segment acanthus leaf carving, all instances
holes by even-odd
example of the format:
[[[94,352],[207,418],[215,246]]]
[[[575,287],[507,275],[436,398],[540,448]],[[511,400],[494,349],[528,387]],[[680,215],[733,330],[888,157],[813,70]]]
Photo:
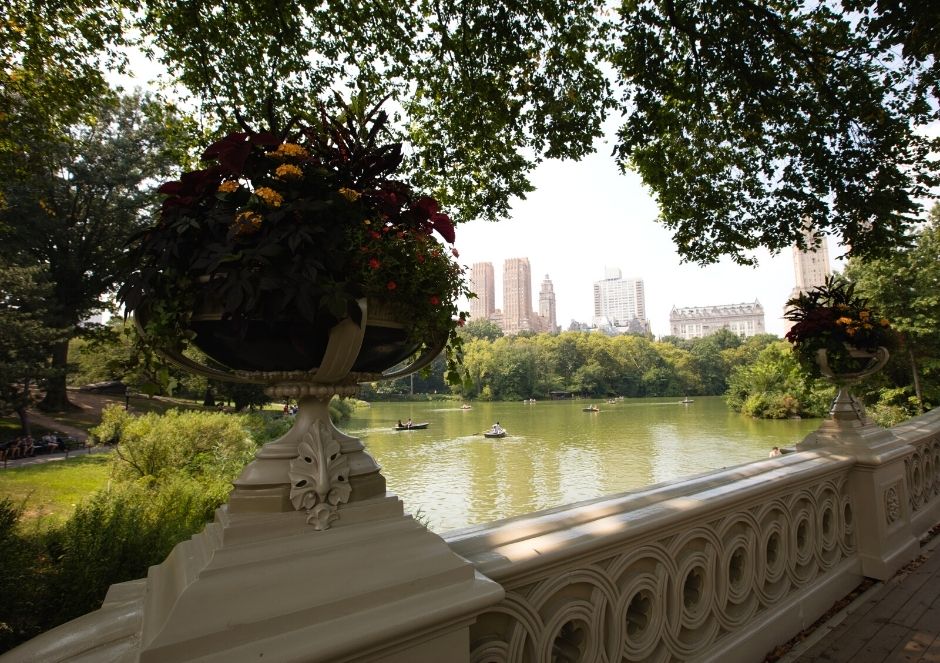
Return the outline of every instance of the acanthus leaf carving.
[[[338,442],[332,435],[329,427],[319,420],[309,426],[298,447],[298,456],[290,462],[289,477],[291,482],[290,499],[296,510],[306,510],[308,523],[318,530],[328,529],[332,521],[338,518],[337,508],[339,504],[347,502],[350,496],[348,459],[342,453]]]

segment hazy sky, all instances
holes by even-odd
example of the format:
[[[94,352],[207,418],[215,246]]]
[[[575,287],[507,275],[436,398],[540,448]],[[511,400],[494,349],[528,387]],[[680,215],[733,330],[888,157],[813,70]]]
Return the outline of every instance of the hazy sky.
[[[620,175],[607,148],[602,146],[599,152],[579,162],[547,162],[536,171],[533,181],[537,190],[514,205],[510,218],[496,223],[472,222],[458,226],[456,244],[462,264],[469,266],[476,262],[493,262],[495,274],[497,307],[502,307],[502,268],[505,258],[528,257],[533,277],[533,309],[538,309],[538,289],[547,273],[554,284],[558,324],[565,330],[572,319],[590,323],[593,316],[593,282],[603,278],[605,267],[620,268],[624,278],[642,278],[645,286],[647,317],[656,336],[669,334],[669,310],[674,306],[703,306],[760,301],[765,311],[765,331],[783,335],[782,309],[794,284],[791,250],[772,256],[766,251],[757,253],[760,266],[753,268],[739,266],[728,260],[706,267],[681,262],[667,230],[655,221],[658,214],[657,205],[636,174]],[[834,262],[841,250],[829,240],[830,263]]]

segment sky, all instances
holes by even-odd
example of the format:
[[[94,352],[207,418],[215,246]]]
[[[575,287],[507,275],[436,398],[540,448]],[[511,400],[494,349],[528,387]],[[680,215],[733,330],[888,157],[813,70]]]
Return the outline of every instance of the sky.
[[[537,309],[539,287],[546,274],[551,278],[556,298],[557,323],[566,330],[572,319],[591,324],[593,316],[593,282],[604,278],[605,268],[620,268],[623,278],[641,278],[644,282],[647,315],[654,336],[669,335],[669,313],[673,306],[703,306],[760,302],[765,311],[765,331],[783,336],[782,310],[794,285],[793,258],[789,248],[773,257],[766,251],[757,251],[758,267],[741,267],[728,259],[706,267],[681,262],[667,229],[656,221],[659,207],[635,173],[620,174],[606,146],[599,151],[579,162],[548,161],[539,167],[531,179],[536,188],[525,200],[516,200],[508,218],[498,222],[469,222],[457,226],[456,241],[460,263],[468,267],[477,262],[492,262],[496,275],[496,308],[502,308],[502,267],[507,258],[528,257],[533,279],[533,308]],[[839,247],[829,239],[830,267],[838,268]]]

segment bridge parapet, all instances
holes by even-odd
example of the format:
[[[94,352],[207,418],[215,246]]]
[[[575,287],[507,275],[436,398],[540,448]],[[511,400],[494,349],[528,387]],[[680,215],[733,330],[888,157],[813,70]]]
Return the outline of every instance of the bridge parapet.
[[[471,661],[491,663],[507,661],[601,661],[702,660],[759,660],[785,633],[799,631],[860,582],[855,515],[850,488],[851,459],[814,452],[803,452],[634,492],[452,533],[446,538],[451,548],[505,588],[506,599],[479,616],[471,631]]]
[[[471,662],[484,663],[535,661],[759,661],[775,646],[803,630],[859,583],[863,576],[885,579],[919,553],[918,539],[940,521],[940,409],[887,431],[874,426],[861,410],[831,418],[797,447],[800,451],[772,459],[451,533],[446,538],[452,549],[506,589],[506,599],[479,615],[471,631]]]

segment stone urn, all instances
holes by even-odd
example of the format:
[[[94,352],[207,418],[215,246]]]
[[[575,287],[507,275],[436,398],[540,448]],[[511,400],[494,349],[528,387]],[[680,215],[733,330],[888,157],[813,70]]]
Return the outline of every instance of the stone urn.
[[[833,400],[827,417],[819,429],[810,434],[795,446],[799,451],[829,445],[868,449],[890,443],[890,435],[868,417],[861,401],[851,394],[850,387],[882,369],[889,358],[889,351],[882,345],[872,351],[846,346],[849,356],[857,362],[857,369],[849,371],[833,369],[827,349],[817,350],[815,358],[823,376],[837,387],[837,394]]]
[[[164,357],[185,370],[216,380],[265,385],[265,393],[275,399],[295,398],[299,404],[291,429],[283,436],[264,445],[234,483],[228,506],[230,513],[267,513],[305,511],[307,523],[317,530],[325,530],[339,517],[340,505],[383,496],[387,487],[376,461],[366,452],[360,440],[338,431],[329,417],[329,402],[333,396],[352,396],[358,393],[358,383],[403,377],[428,365],[443,349],[445,338],[416,356],[421,343],[409,337],[407,327],[389,308],[376,301],[360,299],[361,320],[357,323],[348,318],[326,329],[295,321],[272,325],[259,320],[238,327],[210,307],[194,313],[191,324],[194,344],[222,368],[200,364],[174,351],[162,351]],[[390,370],[412,356],[411,362],[395,370]],[[139,330],[145,334],[140,318],[135,318]]]

